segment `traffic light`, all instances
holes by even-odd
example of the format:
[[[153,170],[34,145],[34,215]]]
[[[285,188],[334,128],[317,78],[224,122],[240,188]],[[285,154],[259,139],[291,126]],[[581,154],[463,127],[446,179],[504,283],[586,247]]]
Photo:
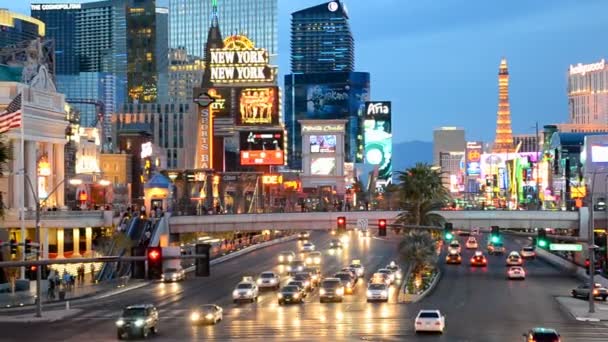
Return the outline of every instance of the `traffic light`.
[[[491,229],[491,234],[490,239],[491,243],[499,243],[501,239],[500,227],[498,226],[492,226]]]
[[[387,230],[386,232],[387,227],[387,223],[386,219],[379,219],[378,222],[378,235],[381,236],[386,236],[387,234]]]
[[[543,228],[539,229],[538,228],[537,242],[537,246],[542,248],[546,248],[548,246],[548,242],[546,234],[546,230]]]
[[[37,274],[37,266],[33,265],[26,270],[29,274],[26,277],[31,280],[36,280]]]
[[[146,274],[145,267],[145,260],[138,260],[136,261],[132,261],[131,272],[131,278],[136,279],[145,279]],[[142,246],[135,246],[137,247],[132,247],[131,252],[131,256],[146,256],[146,248]]]
[[[446,222],[444,226],[444,235],[445,239],[449,241],[453,239],[454,238],[453,229],[453,224],[449,222]]]
[[[337,218],[337,230],[339,234],[347,232],[346,231],[346,217],[341,216]]]
[[[208,277],[210,274],[210,254],[211,244],[196,244],[195,248],[195,252],[198,256],[195,261],[195,275],[198,277]]]
[[[148,264],[148,279],[160,279],[163,271],[162,252],[162,247],[148,247],[146,251],[147,260]]]
[[[25,241],[25,245],[24,250],[25,248],[25,253],[27,254],[31,253],[31,241],[32,243],[31,239],[26,239]]]
[[[17,241],[15,239],[11,239],[10,242],[10,250],[11,254],[16,255],[17,253]]]

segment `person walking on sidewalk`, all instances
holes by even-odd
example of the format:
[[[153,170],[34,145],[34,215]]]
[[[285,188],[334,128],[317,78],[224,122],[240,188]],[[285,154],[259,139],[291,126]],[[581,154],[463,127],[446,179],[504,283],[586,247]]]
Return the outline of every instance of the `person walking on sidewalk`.
[[[95,266],[92,262],[90,267],[91,273],[91,279],[92,283],[95,283]]]
[[[47,300],[54,300],[55,298],[55,280],[53,277],[49,277],[48,282]]]

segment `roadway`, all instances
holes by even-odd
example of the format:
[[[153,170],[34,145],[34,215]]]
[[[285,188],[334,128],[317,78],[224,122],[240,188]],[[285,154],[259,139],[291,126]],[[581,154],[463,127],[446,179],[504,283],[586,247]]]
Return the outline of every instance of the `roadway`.
[[[74,317],[52,323],[0,324],[0,339],[18,340],[77,341],[83,340],[98,341],[115,339],[115,321],[124,305],[146,302],[154,303],[159,309],[161,317],[160,334],[150,339],[157,341],[214,340],[232,340],[245,339],[249,341],[275,340],[288,341],[372,340],[391,341],[413,340],[464,341],[517,341],[523,339],[521,335],[528,327],[541,325],[558,329],[566,341],[605,341],[608,334],[608,327],[602,324],[577,322],[561,311],[553,297],[566,294],[577,282],[539,260],[526,262],[528,277],[525,281],[509,281],[505,279],[504,256],[490,256],[488,268],[471,269],[466,263],[459,266],[441,265],[444,273],[440,283],[430,296],[418,303],[410,304],[396,304],[396,292],[393,288],[390,303],[366,303],[364,282],[360,281],[354,295],[347,296],[343,303],[319,304],[318,291],[310,294],[303,305],[278,306],[275,291],[262,292],[257,304],[232,304],[231,293],[236,283],[245,275],[255,276],[265,270],[281,271],[276,264],[276,256],[281,250],[297,250],[297,242],[293,241],[256,251],[212,268],[212,277],[197,278],[174,284],[155,284],[120,295],[80,306],[83,311]],[[397,239],[360,238],[351,232],[351,243],[340,253],[331,255],[328,250],[330,235],[323,232],[313,232],[310,239],[324,255],[322,271],[324,275],[330,275],[349,263],[351,259],[360,258],[366,269],[366,276],[396,258]],[[444,335],[414,335],[413,319],[420,308],[438,308],[447,315],[447,329]],[[224,321],[217,326],[191,326],[188,317],[191,307],[205,303],[216,303],[225,309]],[[507,240],[507,250],[519,250],[522,241]],[[468,261],[472,251],[463,250],[464,261]]]

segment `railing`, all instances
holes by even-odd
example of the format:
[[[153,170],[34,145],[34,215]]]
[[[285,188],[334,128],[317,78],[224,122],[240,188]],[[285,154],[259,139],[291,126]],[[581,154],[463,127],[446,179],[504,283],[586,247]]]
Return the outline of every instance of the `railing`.
[[[59,210],[57,211],[41,211],[40,213],[42,219],[68,219],[91,218],[103,218],[105,211],[101,210],[91,211],[63,211]],[[36,211],[25,211],[24,216],[25,220],[36,220]],[[14,216],[18,219],[19,215],[17,211],[10,211],[8,216]]]

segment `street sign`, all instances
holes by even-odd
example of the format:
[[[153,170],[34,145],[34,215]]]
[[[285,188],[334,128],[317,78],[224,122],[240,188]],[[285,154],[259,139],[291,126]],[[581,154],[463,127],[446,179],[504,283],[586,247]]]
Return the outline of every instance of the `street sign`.
[[[361,218],[357,220],[357,228],[360,230],[367,230],[368,228],[368,223],[369,223],[367,218]]]
[[[201,107],[207,107],[215,101],[215,99],[211,97],[208,93],[204,92],[206,93],[201,93],[195,100],[194,98],[194,102],[198,103]]]
[[[583,248],[581,244],[557,244],[551,243],[548,248],[552,251],[570,251],[581,252]]]

